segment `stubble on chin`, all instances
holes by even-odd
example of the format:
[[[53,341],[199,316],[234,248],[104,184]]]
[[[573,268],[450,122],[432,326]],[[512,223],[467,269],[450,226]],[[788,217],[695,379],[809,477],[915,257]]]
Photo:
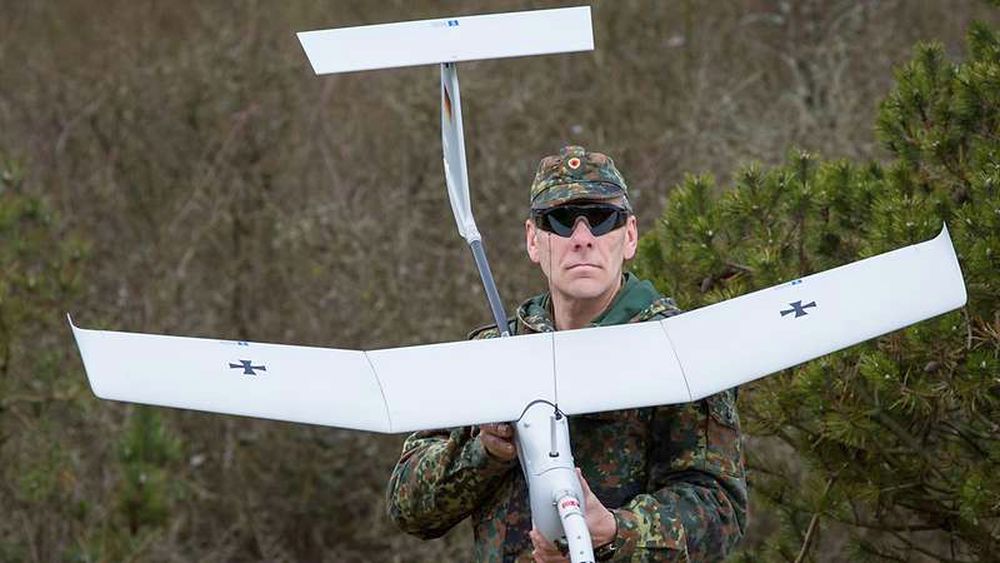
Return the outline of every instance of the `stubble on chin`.
[[[582,275],[576,276],[571,279],[566,280],[563,293],[568,297],[580,300],[587,300],[599,298],[614,288],[609,289],[610,284],[603,279],[605,272],[601,271],[593,272],[600,275]]]

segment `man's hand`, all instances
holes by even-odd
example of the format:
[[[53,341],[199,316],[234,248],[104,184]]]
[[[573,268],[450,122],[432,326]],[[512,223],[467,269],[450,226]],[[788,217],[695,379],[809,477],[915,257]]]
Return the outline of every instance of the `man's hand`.
[[[569,559],[560,552],[556,545],[543,536],[537,529],[532,529],[530,533],[530,537],[534,548],[532,552],[533,560],[537,563],[569,563]]]
[[[583,477],[581,471],[577,468],[577,474],[580,481],[585,499],[585,520],[591,536],[592,544],[595,548],[614,541],[617,531],[617,524],[613,513],[606,508],[591,490],[588,483]],[[569,559],[561,553],[557,547],[536,529],[532,529],[530,536],[534,549],[532,554],[536,563],[568,563]]]
[[[517,449],[513,439],[514,433],[514,429],[512,425],[504,423],[498,423],[496,424],[486,424],[479,427],[480,431],[478,437],[486,450],[489,454],[498,459],[504,461],[512,461],[517,455]]]

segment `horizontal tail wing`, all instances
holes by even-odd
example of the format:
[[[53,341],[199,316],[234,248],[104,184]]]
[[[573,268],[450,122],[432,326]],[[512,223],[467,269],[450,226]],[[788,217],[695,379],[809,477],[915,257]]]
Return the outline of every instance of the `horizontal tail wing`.
[[[577,7],[423,20],[303,32],[296,34],[316,74],[335,73],[485,59],[514,57],[590,50],[594,49],[590,7]]]
[[[540,399],[558,403],[563,412],[576,414],[692,401],[963,306],[966,288],[946,229],[937,238],[657,322],[368,351],[319,348],[80,329],[72,326],[94,392],[100,398],[382,432],[403,432],[518,419],[527,403]]]

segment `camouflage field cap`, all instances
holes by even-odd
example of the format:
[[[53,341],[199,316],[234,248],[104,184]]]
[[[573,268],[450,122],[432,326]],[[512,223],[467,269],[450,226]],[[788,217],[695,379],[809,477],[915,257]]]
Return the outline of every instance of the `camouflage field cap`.
[[[564,146],[557,155],[548,156],[542,159],[531,187],[531,209],[543,209],[578,199],[589,200],[606,200],[625,196],[625,208],[631,209],[627,196],[627,186],[621,174],[616,168],[611,158],[604,154],[596,152],[590,152],[580,146]]]

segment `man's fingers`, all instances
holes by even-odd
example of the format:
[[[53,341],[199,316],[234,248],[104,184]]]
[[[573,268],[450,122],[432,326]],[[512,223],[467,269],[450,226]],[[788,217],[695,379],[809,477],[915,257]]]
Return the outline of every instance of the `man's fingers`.
[[[480,437],[484,440],[484,444],[495,449],[505,451],[514,451],[514,444],[510,441],[494,435],[485,434]]]
[[[564,562],[568,561],[564,555],[560,552],[556,546],[535,529],[532,529],[529,535],[534,548],[532,555],[535,561],[541,563],[551,563]]]
[[[602,545],[614,539],[617,533],[617,522],[613,513],[605,507],[598,497],[593,493],[579,468],[576,469],[584,497],[585,511],[585,518],[595,546]]]
[[[536,529],[532,529],[529,535],[535,548],[543,551],[559,553],[558,548],[550,541],[546,538]]]
[[[577,466],[576,471],[577,475],[582,487],[582,491],[585,497],[594,496],[585,478],[583,477],[581,469]]]
[[[505,460],[513,459],[517,453],[515,445],[510,441],[486,432],[480,434],[480,439],[484,447],[489,453],[498,458]]]
[[[479,426],[479,438],[486,450],[493,456],[502,460],[508,461],[515,458],[517,454],[517,449],[512,439],[514,432],[512,425],[505,423],[493,423]]]
[[[510,424],[502,423],[498,423],[494,424],[485,424],[480,426],[480,433],[487,434],[504,438],[511,438],[513,435],[513,429]]]
[[[557,552],[555,555],[544,553],[537,550],[532,552],[533,560],[537,563],[569,563],[568,559]]]
[[[488,443],[487,447],[489,447],[495,451],[507,454],[513,454],[515,450],[514,444],[495,436],[488,436],[486,439]]]

